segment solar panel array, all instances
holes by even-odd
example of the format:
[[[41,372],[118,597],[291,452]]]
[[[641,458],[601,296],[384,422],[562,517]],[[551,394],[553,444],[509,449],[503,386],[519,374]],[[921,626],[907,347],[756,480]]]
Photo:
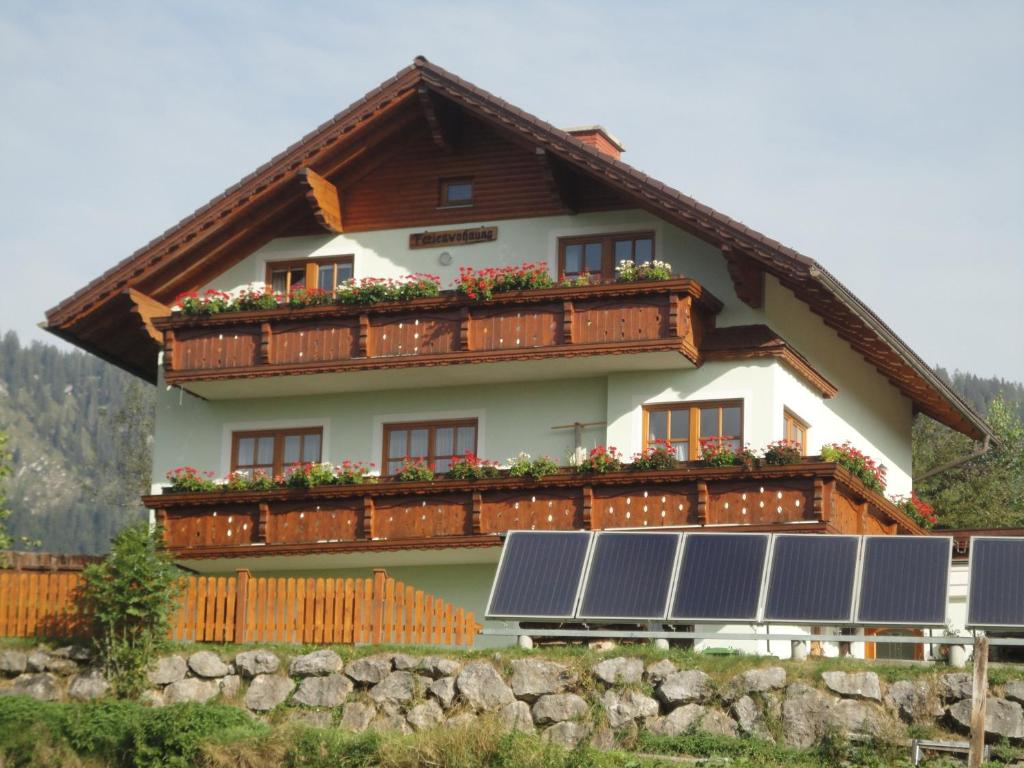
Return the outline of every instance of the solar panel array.
[[[947,622],[951,537],[916,537],[652,531],[558,532],[517,531],[508,533],[486,614],[490,618],[546,621],[789,624],[803,625],[942,626]],[[968,627],[1024,627],[1024,538],[974,538],[971,551]]]
[[[971,629],[999,629],[1024,627],[1024,537],[973,537],[970,545],[969,586],[967,605],[967,627]]]

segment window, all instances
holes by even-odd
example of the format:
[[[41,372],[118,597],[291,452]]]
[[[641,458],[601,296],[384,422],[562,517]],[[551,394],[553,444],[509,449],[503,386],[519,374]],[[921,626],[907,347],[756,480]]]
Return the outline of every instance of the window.
[[[590,276],[592,282],[610,281],[615,275],[615,266],[622,261],[629,261],[640,264],[654,260],[654,240],[653,233],[640,233],[563,238],[559,239],[559,279],[571,279],[586,274]]]
[[[788,409],[784,409],[784,440],[796,444],[800,449],[801,455],[807,455],[807,437],[808,425]]]
[[[450,469],[452,456],[462,456],[467,451],[476,453],[477,433],[477,419],[466,420],[389,424],[384,426],[383,443],[383,470],[386,475],[393,475],[400,469],[406,458],[424,461],[432,465],[436,473],[444,473]]]
[[[721,402],[689,403],[675,403],[644,406],[644,434],[643,445],[645,449],[656,441],[667,441],[672,445],[679,460],[696,460],[700,458],[700,441],[715,437],[737,453],[743,446],[742,425],[742,400]]]
[[[353,277],[353,256],[349,256],[309,259],[293,262],[273,262],[267,264],[266,277],[267,290],[285,295],[295,291],[309,289],[317,289],[325,291],[332,291],[340,284]]]
[[[440,183],[440,204],[443,207],[462,206],[471,206],[473,202],[474,185],[472,179],[442,179]]]
[[[232,434],[232,449],[231,472],[243,472],[251,478],[255,470],[261,470],[271,477],[282,475],[286,469],[297,463],[319,463],[322,459],[322,429],[317,427],[288,430],[271,430],[236,432]]]

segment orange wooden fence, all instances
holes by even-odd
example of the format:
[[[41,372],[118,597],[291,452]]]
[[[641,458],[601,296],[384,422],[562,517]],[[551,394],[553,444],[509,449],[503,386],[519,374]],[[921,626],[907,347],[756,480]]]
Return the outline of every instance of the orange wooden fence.
[[[382,570],[375,570],[371,578],[257,578],[242,570],[232,577],[187,576],[178,611],[172,621],[171,640],[200,642],[261,642],[323,644],[388,643],[471,646],[480,628],[472,613],[392,578]],[[77,573],[0,572],[0,637],[65,637],[84,626],[74,596],[81,579]]]

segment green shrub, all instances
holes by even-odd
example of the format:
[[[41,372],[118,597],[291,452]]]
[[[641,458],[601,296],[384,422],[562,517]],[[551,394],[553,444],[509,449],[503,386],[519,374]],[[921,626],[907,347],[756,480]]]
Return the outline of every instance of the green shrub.
[[[169,621],[181,588],[181,575],[164,546],[161,529],[141,523],[123,529],[114,539],[111,552],[104,560],[83,569],[81,594],[93,624],[93,643],[116,694],[127,699],[137,697],[146,686],[146,671],[167,641]]]
[[[560,467],[553,459],[547,456],[543,456],[533,459],[528,453],[519,453],[515,458],[510,460],[508,474],[512,477],[527,477],[538,480],[546,476],[558,473]]]

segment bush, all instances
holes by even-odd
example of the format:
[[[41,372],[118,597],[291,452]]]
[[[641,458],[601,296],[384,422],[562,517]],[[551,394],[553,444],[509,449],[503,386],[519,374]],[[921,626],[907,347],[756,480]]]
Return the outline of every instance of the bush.
[[[508,474],[512,477],[527,477],[537,480],[549,475],[557,474],[559,470],[558,464],[551,457],[543,456],[533,460],[528,453],[519,453],[515,458],[510,460]]]
[[[575,467],[580,474],[602,474],[622,470],[622,459],[616,447],[600,445],[590,451],[589,455]]]
[[[869,488],[882,493],[886,487],[886,472],[884,466],[877,464],[874,459],[855,448],[848,441],[841,444],[834,443],[823,446],[821,450],[821,457],[823,461],[836,463],[844,467],[857,477]]]
[[[447,479],[462,480],[476,480],[497,477],[500,473],[496,463],[480,459],[473,453],[468,451],[461,457],[454,457],[450,468],[446,475]]]
[[[768,444],[764,450],[763,457],[765,464],[772,465],[784,465],[798,463],[802,460],[800,445],[792,441],[780,440]]]
[[[218,484],[212,479],[214,473],[209,471],[203,472],[192,467],[179,467],[167,472],[165,476],[170,484],[170,492],[193,492],[218,490]]]
[[[634,455],[632,459],[631,468],[638,471],[661,470],[669,470],[678,467],[679,463],[675,454],[675,450],[669,441],[658,440],[649,445],[647,449]]]
[[[435,473],[433,465],[429,465],[423,460],[406,457],[398,471],[395,474],[393,478],[399,481],[406,481],[411,482],[415,481],[424,482],[432,481],[435,477]]]
[[[146,686],[146,672],[160,650],[166,645],[170,618],[177,605],[176,600],[181,590],[181,577],[163,543],[162,530],[140,523],[123,529],[114,539],[111,552],[102,562],[87,566],[82,573],[82,597],[93,625],[93,643],[116,694],[124,698],[137,697]]]

